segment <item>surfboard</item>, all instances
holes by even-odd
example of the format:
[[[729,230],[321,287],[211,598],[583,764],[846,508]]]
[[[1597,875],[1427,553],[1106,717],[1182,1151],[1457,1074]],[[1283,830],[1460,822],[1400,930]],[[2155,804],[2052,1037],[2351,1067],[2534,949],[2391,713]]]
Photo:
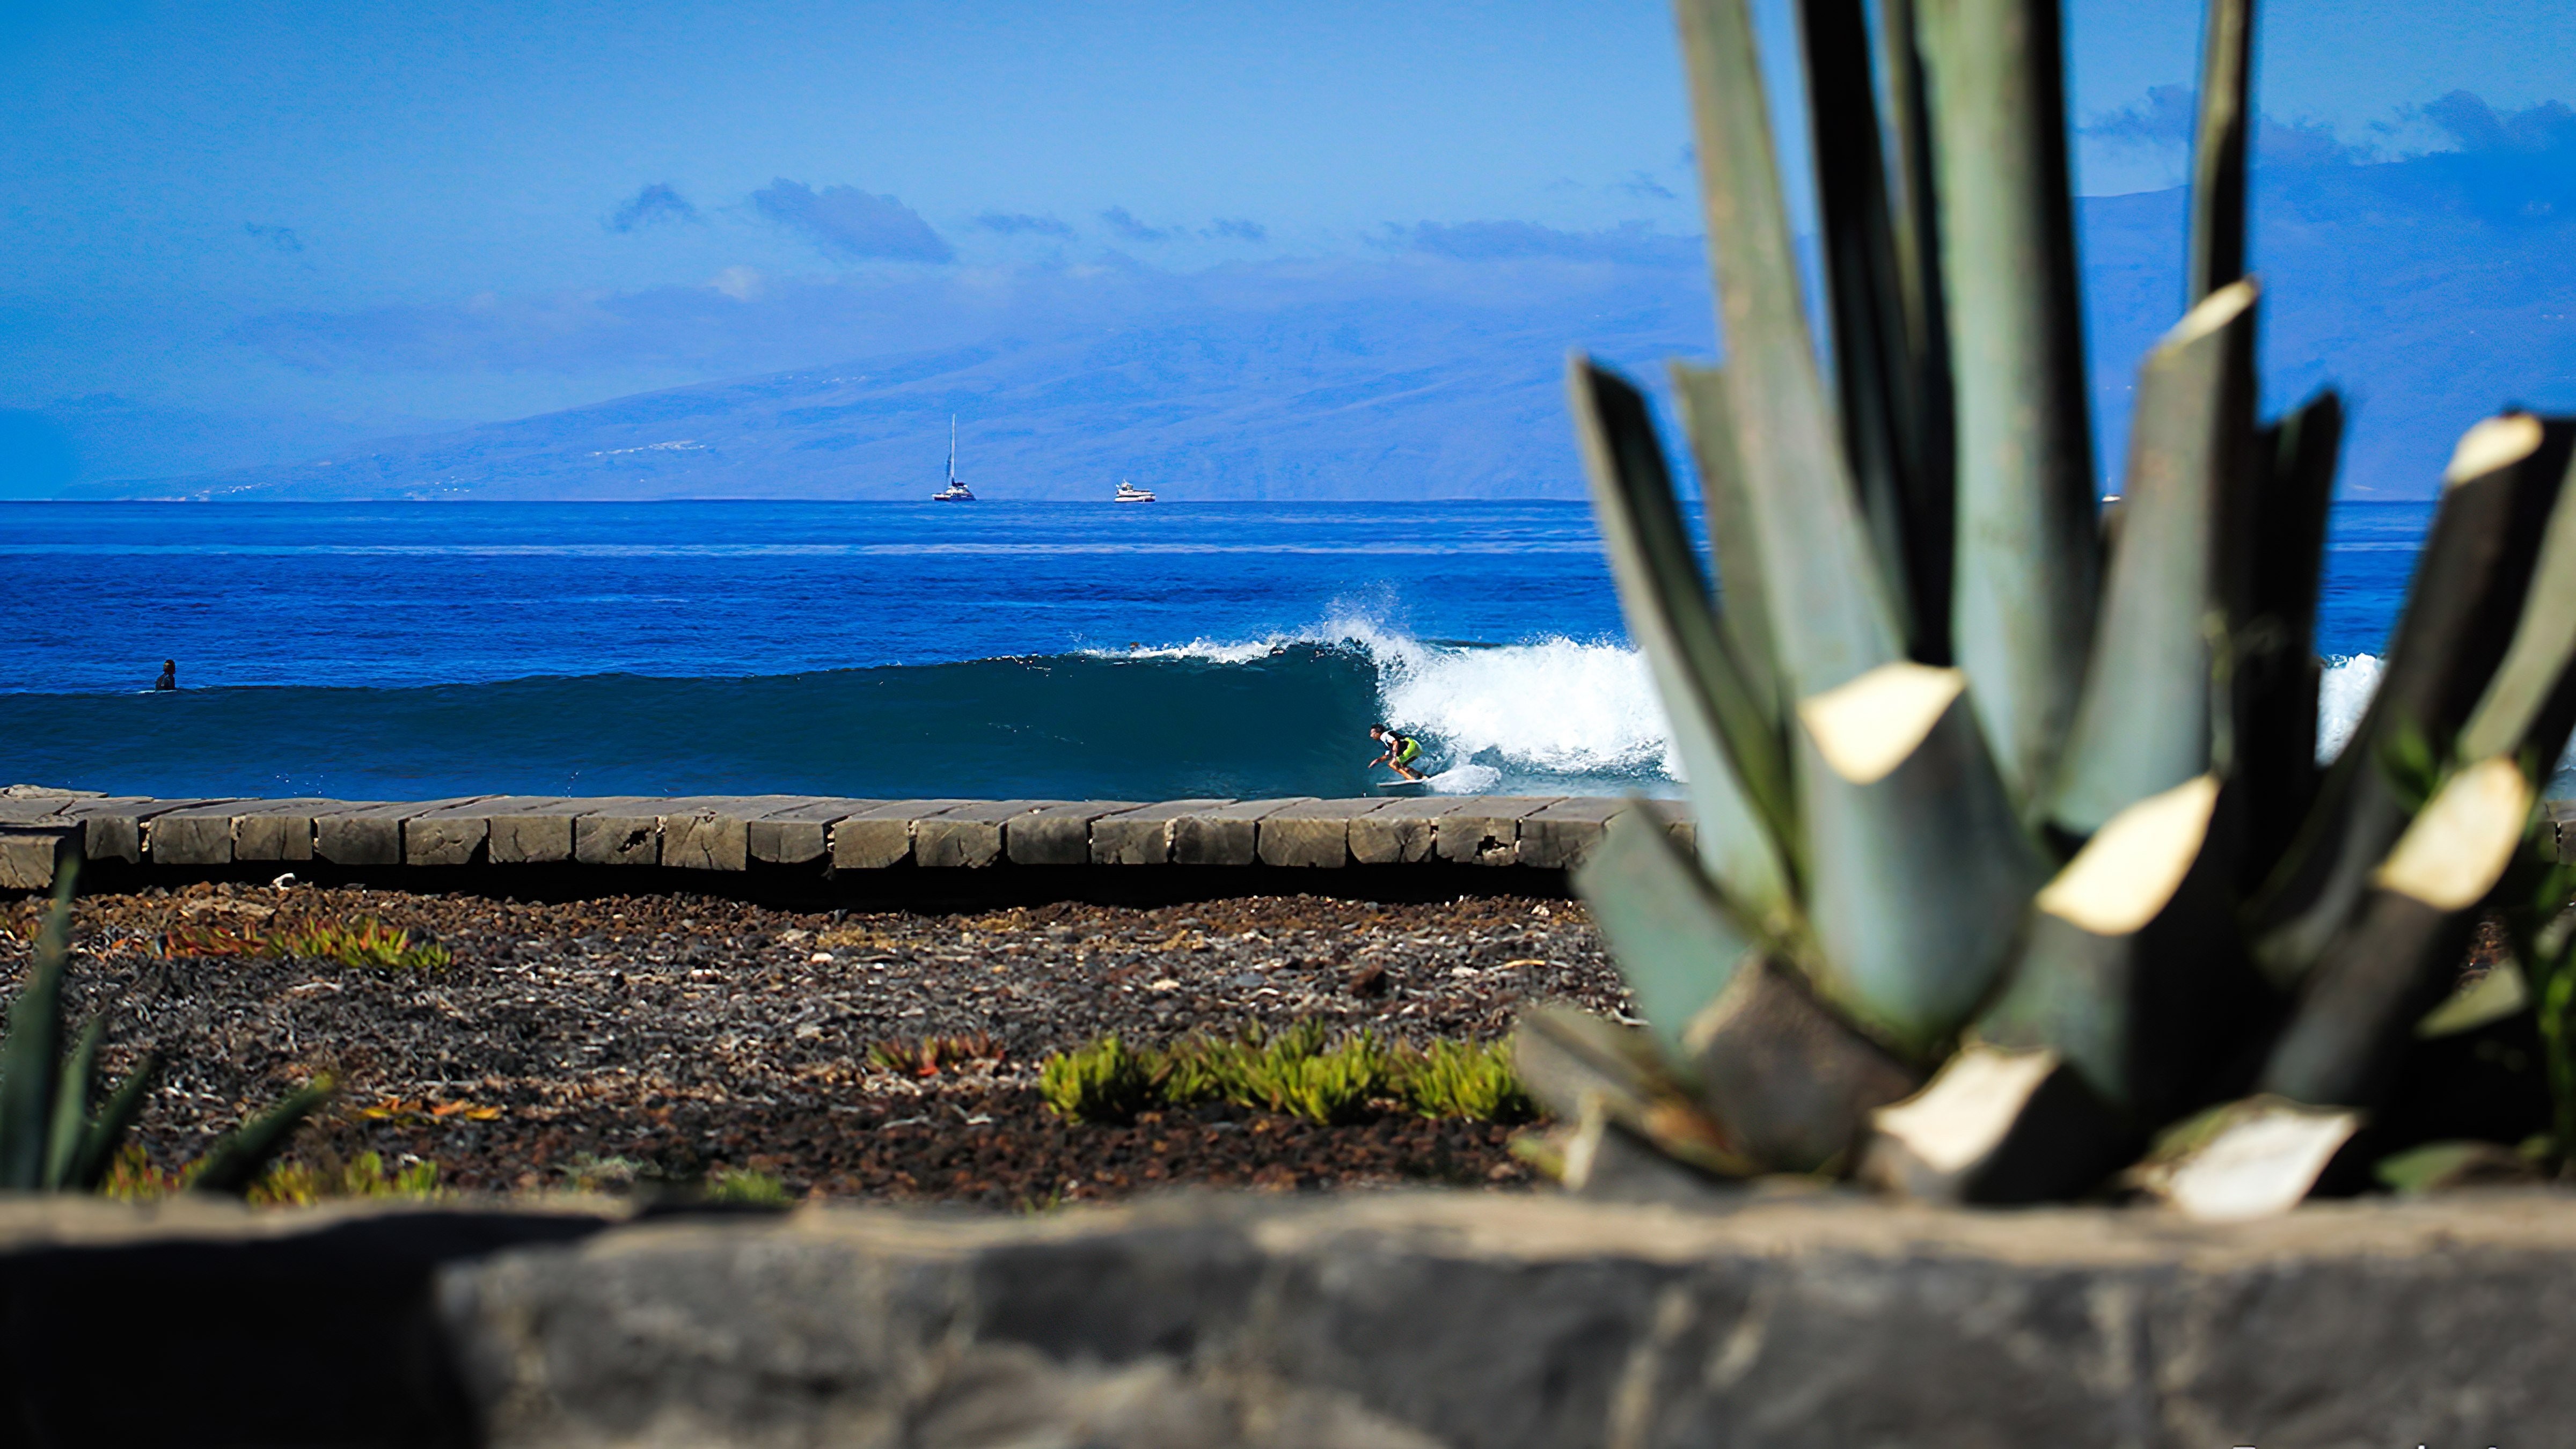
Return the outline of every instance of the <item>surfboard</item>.
[[[1431,782],[1427,779],[1419,780],[1397,779],[1389,781],[1378,782],[1377,788],[1384,789],[1391,789],[1426,786]]]

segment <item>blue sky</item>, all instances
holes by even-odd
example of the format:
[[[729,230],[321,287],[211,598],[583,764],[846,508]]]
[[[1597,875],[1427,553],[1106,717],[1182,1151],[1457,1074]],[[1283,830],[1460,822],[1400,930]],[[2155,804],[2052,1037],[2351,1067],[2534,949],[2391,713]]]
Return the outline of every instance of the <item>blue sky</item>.
[[[654,388],[979,341],[1069,314],[1114,329],[1131,303],[1165,320],[1219,283],[1249,295],[1381,295],[1394,277],[1427,298],[1511,286],[1479,262],[1544,253],[1573,266],[1661,255],[1697,231],[1671,22],[1662,3],[1425,5],[620,3],[202,5],[17,1],[0,21],[0,408],[71,417],[81,478],[293,461],[362,437],[526,416]],[[2302,0],[2265,6],[2258,88],[2272,119],[2375,160],[2461,146],[2460,90],[2506,120],[2576,92],[2575,0]],[[2107,195],[2170,186],[2183,174],[2167,113],[2196,70],[2197,5],[2086,0],[2068,10],[2082,191]],[[1567,340],[1580,340],[1589,291],[1567,290]],[[1766,33],[1776,55],[1789,43],[1776,3]]]

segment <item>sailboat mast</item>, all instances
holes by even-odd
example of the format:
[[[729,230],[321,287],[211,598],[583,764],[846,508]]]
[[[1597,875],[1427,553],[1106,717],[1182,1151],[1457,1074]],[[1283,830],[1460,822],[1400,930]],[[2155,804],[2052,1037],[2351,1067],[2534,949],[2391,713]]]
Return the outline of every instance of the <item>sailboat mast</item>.
[[[948,460],[947,481],[952,488],[956,483],[955,467],[956,445],[956,417],[952,414],[952,427],[951,446]]]

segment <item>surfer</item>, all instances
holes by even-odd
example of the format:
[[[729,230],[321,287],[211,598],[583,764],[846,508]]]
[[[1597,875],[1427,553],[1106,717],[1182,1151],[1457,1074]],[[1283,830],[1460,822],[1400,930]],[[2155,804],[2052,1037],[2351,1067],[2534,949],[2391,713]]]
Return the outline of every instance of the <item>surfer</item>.
[[[175,660],[166,660],[160,675],[153,687],[154,691],[169,691],[177,689]]]
[[[1409,781],[1421,781],[1426,777],[1414,769],[1410,763],[1420,755],[1420,744],[1417,739],[1397,732],[1388,726],[1379,725],[1370,727],[1369,735],[1383,746],[1385,752],[1370,764],[1369,769],[1381,764],[1388,765]]]

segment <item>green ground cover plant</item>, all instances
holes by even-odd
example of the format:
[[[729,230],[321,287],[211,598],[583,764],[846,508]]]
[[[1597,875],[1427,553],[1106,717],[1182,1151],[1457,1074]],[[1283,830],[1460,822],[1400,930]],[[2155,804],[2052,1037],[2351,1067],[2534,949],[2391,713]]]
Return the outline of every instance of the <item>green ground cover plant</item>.
[[[1508,1044],[1435,1041],[1424,1047],[1390,1042],[1365,1029],[1335,1036],[1325,1024],[1310,1019],[1272,1033],[1255,1026],[1230,1036],[1194,1035],[1160,1047],[1134,1047],[1113,1036],[1048,1057],[1041,1067],[1039,1094],[1057,1115],[1077,1122],[1128,1123],[1144,1112],[1221,1102],[1252,1110],[1290,1114],[1328,1125],[1344,1125],[1387,1110],[1506,1123],[1527,1120],[1535,1110],[1514,1073]]]
[[[448,949],[433,942],[413,942],[407,930],[387,927],[374,918],[364,917],[348,922],[306,920],[286,923],[266,932],[209,925],[183,925],[164,935],[164,952],[176,956],[264,956],[289,959],[330,961],[357,969],[422,970],[444,967],[453,959]]]

